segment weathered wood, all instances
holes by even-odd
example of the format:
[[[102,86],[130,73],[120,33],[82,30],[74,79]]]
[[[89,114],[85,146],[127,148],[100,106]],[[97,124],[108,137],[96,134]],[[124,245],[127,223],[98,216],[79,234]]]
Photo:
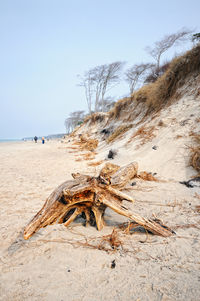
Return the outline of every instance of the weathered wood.
[[[92,177],[87,175],[85,175],[78,173],[73,173],[71,174],[74,179],[78,179],[80,181],[84,181],[82,182],[86,181],[86,182],[90,180],[91,180]]]
[[[109,207],[119,214],[127,217],[131,220],[135,221],[138,224],[142,226],[146,229],[155,234],[158,235],[162,236],[167,237],[172,235],[172,231],[167,228],[164,227],[152,220],[149,220],[142,217],[136,214],[134,214],[124,206],[119,204],[114,200],[106,200],[105,198],[102,200],[103,204],[104,204],[108,206],[109,203]]]
[[[100,171],[99,175],[105,178],[105,177],[109,177],[116,173],[120,168],[121,167],[117,165],[109,162],[107,162]]]
[[[82,175],[78,173],[72,174],[74,180],[64,182],[50,194],[42,208],[27,225],[24,230],[24,239],[27,239],[40,229],[49,225],[57,223],[62,223],[66,226],[73,222],[78,215],[84,214],[87,223],[94,224],[94,220],[98,230],[101,230],[105,224],[104,219],[104,213],[107,206],[116,212],[129,218],[149,230],[153,233],[167,237],[173,233],[170,230],[163,227],[158,223],[144,218],[136,214],[134,214],[124,206],[122,204],[123,199],[131,202],[135,201],[131,197],[120,191],[117,189],[122,189],[133,177],[137,175],[138,166],[136,162],[130,164],[121,168],[114,165],[108,165],[100,171],[99,177],[93,177],[86,175]]]
[[[138,170],[138,166],[137,162],[133,162],[121,168],[112,176],[111,177],[111,186],[119,189],[124,187],[127,183],[137,175]]]

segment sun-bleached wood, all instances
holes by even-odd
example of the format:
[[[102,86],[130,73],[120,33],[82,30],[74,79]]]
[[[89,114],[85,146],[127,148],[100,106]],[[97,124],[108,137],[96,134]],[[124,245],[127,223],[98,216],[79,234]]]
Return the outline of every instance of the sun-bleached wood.
[[[137,175],[138,167],[137,163],[134,162],[121,168],[116,165],[108,163],[101,170],[98,177],[93,177],[77,173],[72,175],[74,179],[63,183],[54,190],[47,199],[43,207],[33,218],[24,229],[24,239],[28,239],[41,228],[57,223],[62,223],[66,226],[73,222],[78,215],[82,214],[86,220],[86,224],[96,224],[97,229],[101,230],[105,224],[104,217],[104,213],[107,207],[124,216],[144,227],[148,230],[155,234],[161,235],[166,237],[171,235],[172,233],[169,229],[162,226],[158,223],[154,221],[146,219],[134,213],[125,207],[122,203],[123,200],[134,202],[133,198],[126,194],[120,191],[129,181]]]

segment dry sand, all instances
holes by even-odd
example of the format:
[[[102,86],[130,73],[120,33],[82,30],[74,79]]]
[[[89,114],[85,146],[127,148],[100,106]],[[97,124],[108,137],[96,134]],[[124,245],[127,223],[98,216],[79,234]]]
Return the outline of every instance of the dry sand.
[[[0,143],[0,168],[1,172],[0,205],[1,214],[0,225],[1,246],[0,251],[0,300],[6,301],[39,300],[66,301],[123,300],[127,301],[166,300],[200,300],[200,257],[199,212],[195,209],[200,203],[200,197],[199,190],[194,188],[190,189],[178,182],[187,178],[185,172],[178,167],[183,159],[181,153],[169,145],[170,152],[163,153],[166,146],[166,140],[162,143],[157,153],[152,152],[152,161],[142,161],[142,152],[138,153],[143,170],[148,167],[148,171],[157,172],[164,182],[145,182],[141,180],[137,180],[135,185],[127,192],[136,199],[135,204],[128,207],[146,218],[154,214],[175,230],[177,234],[168,238],[164,238],[140,232],[122,236],[123,244],[118,250],[107,252],[82,246],[86,237],[89,243],[98,244],[102,236],[111,233],[113,228],[116,224],[128,220],[107,209],[105,218],[108,224],[100,233],[92,226],[84,227],[79,220],[66,229],[63,225],[53,225],[42,229],[27,241],[23,240],[22,234],[23,228],[42,206],[46,197],[50,194],[55,187],[70,178],[71,172],[78,172],[96,175],[100,167],[88,167],[88,160],[76,161],[76,151],[69,148],[70,144],[63,144],[55,141],[44,144],[31,142],[5,143]],[[131,149],[128,154],[120,155],[115,163],[122,165],[133,161]],[[156,160],[165,158],[168,154],[167,160],[176,159],[168,168],[164,165],[156,166]],[[115,260],[116,266],[111,269],[111,262]]]

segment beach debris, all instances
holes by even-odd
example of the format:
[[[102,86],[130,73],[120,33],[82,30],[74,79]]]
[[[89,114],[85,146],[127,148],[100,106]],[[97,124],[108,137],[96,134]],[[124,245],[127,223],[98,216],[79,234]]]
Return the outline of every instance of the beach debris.
[[[158,181],[158,179],[153,176],[157,173],[152,174],[151,172],[141,171],[143,172],[141,172],[136,176],[139,178],[146,181]]]
[[[88,163],[88,166],[96,166],[101,165],[104,161],[105,160],[102,160],[98,161],[93,161]]]
[[[129,185],[134,186],[138,183],[134,182],[133,182]]]
[[[123,167],[120,167],[116,165],[108,163],[104,166],[97,177],[75,173],[72,174],[73,179],[65,182],[59,186],[50,194],[41,210],[39,211],[27,225],[24,230],[24,239],[28,239],[41,228],[57,223],[62,223],[67,227],[70,223],[74,221],[76,217],[81,215],[85,217],[86,224],[96,225],[97,229],[101,230],[105,224],[104,219],[104,214],[107,207],[128,218],[153,233],[159,235],[166,237],[172,235],[172,231],[168,228],[154,221],[144,218],[139,215],[134,213],[122,204],[123,200],[134,202],[133,198],[121,191],[127,183],[137,175],[138,165],[135,161]],[[116,235],[113,231],[113,237]]]
[[[189,147],[190,151],[190,164],[198,173],[199,176],[200,170],[200,135],[199,133],[191,132],[190,135],[193,139],[194,141],[193,145]]]
[[[101,170],[100,172],[100,176],[105,177],[111,176],[117,172],[120,168],[120,166],[109,162],[107,162]],[[137,170],[136,173],[137,175]],[[136,164],[135,165],[136,167]]]
[[[190,188],[196,187],[200,187],[200,177],[197,177],[193,178],[187,181],[182,181],[178,183],[183,184],[187,187]]]
[[[79,148],[79,150],[84,150],[93,151],[97,148],[98,144],[98,139],[91,139],[87,137],[89,136],[81,134],[79,136],[79,140],[74,143],[75,146],[76,144]]]
[[[183,120],[179,122],[180,126],[184,126],[188,124],[190,120],[189,118],[184,120]]]
[[[196,212],[200,213],[200,205],[198,205],[196,206],[195,207]]]
[[[113,158],[117,155],[117,151],[115,150],[111,150],[113,149],[109,150],[108,157],[108,159],[115,159]]]
[[[111,250],[116,250],[123,247],[123,241],[120,236],[119,229],[114,228],[110,234],[102,236],[100,241],[97,246],[98,246],[98,249],[104,249],[108,250],[108,248],[111,248]]]
[[[196,171],[200,172],[200,148],[196,148],[196,150],[194,147],[193,152],[191,159],[191,164],[195,170],[198,170]]]
[[[103,131],[102,129],[100,133],[105,135],[109,135],[111,133],[111,129],[109,128],[104,128]]]
[[[152,149],[157,150],[158,147],[155,145],[152,147]]]
[[[116,263],[114,259],[111,263],[111,269],[114,269],[116,267]]]

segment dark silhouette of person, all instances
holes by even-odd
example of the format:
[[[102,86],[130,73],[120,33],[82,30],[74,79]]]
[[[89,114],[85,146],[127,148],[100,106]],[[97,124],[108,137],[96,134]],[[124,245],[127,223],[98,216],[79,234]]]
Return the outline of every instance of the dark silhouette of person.
[[[34,138],[35,143],[37,143],[38,137],[36,135]]]

